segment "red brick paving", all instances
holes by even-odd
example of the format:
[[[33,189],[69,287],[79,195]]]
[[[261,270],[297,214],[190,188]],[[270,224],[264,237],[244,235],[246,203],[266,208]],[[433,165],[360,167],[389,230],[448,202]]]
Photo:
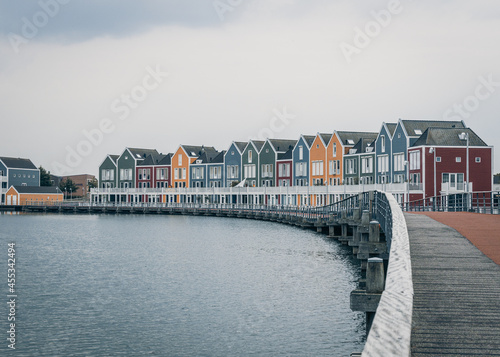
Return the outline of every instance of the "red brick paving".
[[[482,252],[500,266],[500,215],[483,214],[466,212],[411,212],[417,214],[424,214],[431,218],[456,230],[470,241]]]

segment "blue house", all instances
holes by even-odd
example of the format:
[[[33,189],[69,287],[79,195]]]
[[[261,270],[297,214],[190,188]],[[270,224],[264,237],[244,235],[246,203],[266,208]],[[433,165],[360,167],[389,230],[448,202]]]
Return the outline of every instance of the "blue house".
[[[299,139],[295,145],[292,155],[293,161],[293,186],[308,186],[309,184],[310,150],[313,143],[316,137],[315,135],[301,135]]]
[[[392,168],[392,183],[404,183],[407,179],[407,169],[404,163],[408,161],[408,148],[412,146],[428,128],[444,128],[442,129],[452,128],[461,129],[466,128],[464,121],[423,120],[407,120],[399,119],[392,140],[392,158],[391,162]]]
[[[391,159],[392,157],[392,141],[393,135],[397,126],[397,123],[387,123],[383,122],[380,130],[375,141],[376,165],[376,183],[380,184],[383,183],[391,183],[392,171]]]
[[[1,202],[5,203],[5,195],[8,189],[12,186],[40,186],[40,171],[29,159],[23,158],[0,157],[0,184]]]
[[[226,152],[227,151],[223,150],[210,162],[207,165],[207,170],[208,174],[207,181],[207,187],[223,187],[225,182],[224,175],[224,171],[225,165],[224,160]]]
[[[190,183],[190,187],[199,187],[201,188],[208,187],[208,179],[209,175],[208,168],[208,164],[212,162],[220,153],[211,147],[202,147],[204,148],[197,153],[199,155],[193,163],[189,167]]]
[[[244,142],[234,142],[234,140],[225,154],[224,159],[225,185],[225,187],[230,187],[239,183],[242,179],[242,158],[243,152],[248,143]]]

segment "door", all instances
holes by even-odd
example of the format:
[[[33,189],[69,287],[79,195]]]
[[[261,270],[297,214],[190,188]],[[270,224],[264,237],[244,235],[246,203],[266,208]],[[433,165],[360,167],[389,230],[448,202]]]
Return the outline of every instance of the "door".
[[[7,198],[7,205],[11,205],[11,200],[12,196],[10,195],[8,195]]]
[[[11,204],[16,205],[17,205],[17,195],[13,195],[12,197],[13,203]]]

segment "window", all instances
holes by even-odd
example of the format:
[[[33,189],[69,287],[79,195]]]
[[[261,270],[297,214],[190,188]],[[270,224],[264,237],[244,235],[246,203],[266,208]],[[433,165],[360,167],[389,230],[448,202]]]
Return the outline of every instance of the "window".
[[[316,148],[319,148],[319,144],[317,144]]]
[[[174,179],[177,179],[175,180],[179,179],[179,170],[180,169],[176,168],[174,170]]]
[[[220,166],[216,166],[214,167],[210,167],[210,173],[209,171],[210,179],[221,179],[222,169]]]
[[[357,172],[356,164],[357,160],[355,159],[347,159],[346,162],[346,174],[356,174]]]
[[[255,178],[256,176],[256,165],[254,164],[250,165],[245,165],[244,168],[244,177],[247,178]]]
[[[279,164],[279,174],[281,177],[290,176],[290,164],[286,163],[287,164]]]
[[[420,151],[412,151],[409,153],[410,161],[410,170],[419,170],[420,168]]]
[[[394,171],[404,171],[404,153],[398,153],[393,155],[394,159]]]
[[[232,152],[231,150],[231,154],[233,157],[235,152],[233,150]]]
[[[262,177],[273,177],[273,164],[263,164],[262,167]]]
[[[401,133],[398,133],[398,138],[401,138]]]
[[[362,157],[361,160],[361,172],[365,174],[366,173],[373,173],[373,157]]]
[[[182,166],[182,154],[179,154],[178,157],[178,166]]]
[[[461,157],[456,157],[456,161],[457,163],[461,162]]]
[[[389,170],[389,160],[388,155],[384,155],[382,156],[378,156],[377,161],[377,166],[378,170],[376,170],[380,173],[387,173]]]
[[[323,161],[319,160],[320,161],[313,161],[312,166],[312,175],[314,176],[321,175],[319,176],[323,175]]]
[[[422,131],[419,129],[415,129],[415,134],[418,135],[422,135]]]
[[[248,152],[248,162],[251,163],[252,163],[252,152],[250,149]]]
[[[303,146],[299,146],[299,160],[303,160]]]
[[[295,175],[298,176],[306,176],[307,174],[306,163],[302,162],[298,163],[296,163],[296,171]]]
[[[336,157],[337,155],[337,143],[333,143],[333,156]]]
[[[385,136],[383,135],[381,135],[381,152],[384,153],[385,153],[386,149],[385,142]]]
[[[182,168],[182,179],[186,179],[186,168]]]
[[[441,162],[441,157],[436,157],[436,162]]]
[[[481,161],[481,157],[476,157],[475,160],[476,163],[480,163]]]

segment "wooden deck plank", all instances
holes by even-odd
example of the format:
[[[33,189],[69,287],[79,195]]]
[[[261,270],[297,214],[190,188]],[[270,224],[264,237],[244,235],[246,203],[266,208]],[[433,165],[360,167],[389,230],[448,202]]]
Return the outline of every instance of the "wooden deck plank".
[[[414,286],[414,298],[412,332],[412,356],[500,356],[500,267],[482,253],[462,235],[455,230],[424,215],[405,214],[410,240],[410,250],[412,258],[412,274]]]

